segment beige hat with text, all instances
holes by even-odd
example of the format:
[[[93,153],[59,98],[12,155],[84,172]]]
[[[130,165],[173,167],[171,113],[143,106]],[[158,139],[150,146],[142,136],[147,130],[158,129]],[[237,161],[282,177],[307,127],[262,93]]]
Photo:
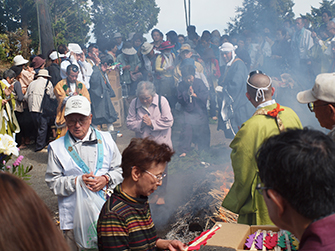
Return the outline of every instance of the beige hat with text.
[[[91,112],[91,108],[90,103],[87,98],[79,95],[77,95],[70,97],[67,101],[65,107],[65,112],[64,116],[67,116],[74,113],[80,114],[85,116],[89,116]]]

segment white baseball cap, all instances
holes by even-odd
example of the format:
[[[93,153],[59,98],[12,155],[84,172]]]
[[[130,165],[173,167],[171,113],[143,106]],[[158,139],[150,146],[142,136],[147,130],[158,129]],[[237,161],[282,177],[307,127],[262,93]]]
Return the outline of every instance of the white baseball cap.
[[[69,43],[68,46],[69,51],[76,53],[74,54],[79,54],[83,53],[82,49],[81,48],[79,45],[80,44],[73,43]]]
[[[308,103],[320,100],[331,103],[335,103],[335,73],[324,73],[318,75],[315,80],[315,83],[312,89],[300,92],[297,94],[297,98],[298,102],[303,103]]]
[[[57,58],[61,58],[61,53],[60,55],[57,51],[53,51],[49,56],[49,58],[53,61],[57,59]]]
[[[14,66],[18,66],[23,65],[29,62],[28,60],[24,59],[22,55],[19,55],[15,56],[13,60]]]
[[[77,95],[70,97],[67,101],[65,107],[65,115],[63,116],[67,116],[74,113],[80,114],[85,116],[89,116],[91,112],[91,108],[90,103],[87,98],[79,95]]]

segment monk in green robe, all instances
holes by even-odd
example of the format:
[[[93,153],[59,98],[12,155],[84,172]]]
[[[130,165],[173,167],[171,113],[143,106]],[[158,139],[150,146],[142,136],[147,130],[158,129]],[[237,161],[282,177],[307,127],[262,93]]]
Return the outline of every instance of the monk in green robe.
[[[300,120],[294,111],[287,107],[281,106],[272,99],[275,90],[272,86],[272,79],[259,71],[250,73],[247,83],[247,91],[246,95],[248,99],[257,110],[251,118],[244,123],[231,143],[230,148],[232,149],[231,158],[235,181],[222,204],[223,207],[235,213],[239,214],[238,223],[253,225],[273,225],[269,217],[266,205],[262,195],[256,189],[257,184],[261,182],[258,175],[258,170],[255,158],[257,152],[264,140],[289,128],[302,128]]]

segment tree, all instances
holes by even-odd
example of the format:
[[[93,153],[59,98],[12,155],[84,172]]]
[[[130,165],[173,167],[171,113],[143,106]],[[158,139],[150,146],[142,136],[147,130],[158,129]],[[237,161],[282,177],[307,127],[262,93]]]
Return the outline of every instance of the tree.
[[[251,32],[261,30],[266,27],[273,30],[279,27],[283,22],[283,21],[292,19],[294,15],[292,8],[293,8],[294,4],[292,0],[244,0],[242,7],[238,7],[236,11],[237,15],[228,24],[228,28],[225,33],[234,34],[239,34],[247,30]]]
[[[89,39],[88,34],[90,28],[89,27],[91,23],[90,12],[90,8],[87,0],[49,0],[50,11],[54,34],[55,45],[66,44],[70,42],[81,44],[85,44]]]
[[[322,17],[323,12],[326,10],[331,12],[332,13],[332,17],[335,17],[335,5],[334,0],[322,0],[324,1],[320,2],[320,6],[319,8],[311,7],[311,13],[307,13],[306,16],[309,21],[310,21],[313,28],[313,29],[317,29],[321,26],[323,22]]]
[[[93,17],[94,29],[93,31],[98,42],[112,39],[115,32],[119,32],[124,35],[127,35],[131,32],[146,33],[156,25],[159,19],[157,19],[160,8],[156,6],[155,0],[126,0],[122,1],[116,0],[93,0],[92,13]]]

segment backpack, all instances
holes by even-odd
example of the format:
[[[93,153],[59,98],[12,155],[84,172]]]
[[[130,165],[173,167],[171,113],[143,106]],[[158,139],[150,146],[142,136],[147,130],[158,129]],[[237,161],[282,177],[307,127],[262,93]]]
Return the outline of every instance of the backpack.
[[[56,99],[51,99],[49,95],[47,93],[47,88],[49,82],[49,78],[48,80],[45,87],[43,99],[41,105],[40,110],[45,117],[51,117],[56,115],[56,111],[58,106],[58,103]]]

